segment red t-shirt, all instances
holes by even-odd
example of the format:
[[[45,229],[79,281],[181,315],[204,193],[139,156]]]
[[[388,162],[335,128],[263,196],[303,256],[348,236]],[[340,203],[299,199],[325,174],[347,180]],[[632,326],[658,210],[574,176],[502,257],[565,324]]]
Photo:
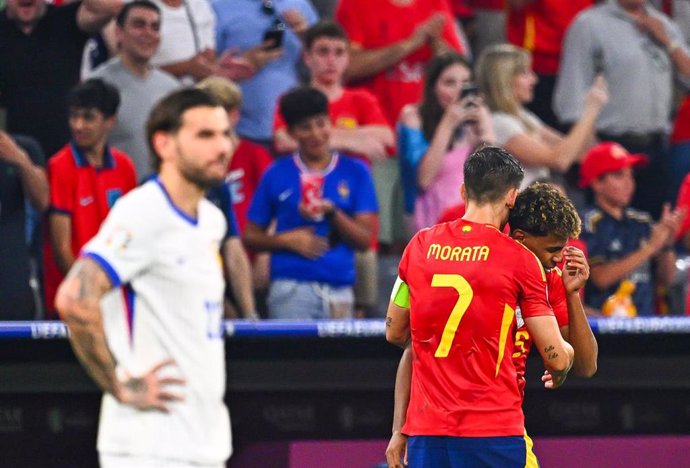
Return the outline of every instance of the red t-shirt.
[[[526,49],[532,53],[533,61],[532,67],[537,74],[554,75],[558,72],[563,39],[569,25],[578,13],[594,4],[595,0],[536,0],[521,9],[509,9],[507,21],[507,38],[510,43]]]
[[[227,178],[230,184],[232,201],[235,209],[235,216],[237,220],[240,234],[244,232],[247,221],[247,213],[260,179],[264,172],[272,162],[272,158],[266,149],[259,145],[251,142],[242,138],[229,164]]]
[[[410,435],[428,435],[466,437],[519,436],[524,435],[524,418],[521,406],[522,402],[513,361],[516,309],[519,303],[524,317],[554,315],[547,300],[545,272],[534,254],[492,226],[473,223],[462,219],[420,230],[408,244],[400,263],[399,278],[409,286],[413,366],[410,400],[403,433]]]
[[[448,0],[437,0],[417,1],[405,6],[398,6],[389,1],[351,0],[340,0],[334,16],[347,32],[352,44],[366,50],[383,48],[408,38],[414,31],[417,26],[438,12],[442,12],[446,17],[442,36],[446,43],[459,52],[464,52]],[[432,49],[426,44],[390,68],[358,83],[377,97],[390,125],[395,125],[402,107],[407,104],[420,101],[425,69],[433,54]]]
[[[97,169],[90,165],[83,155],[73,145],[67,144],[50,159],[48,165],[51,211],[67,214],[71,220],[71,252],[77,257],[82,246],[94,236],[116,200],[136,186],[136,176],[133,164],[126,154],[114,148],[107,149],[103,168]],[[44,267],[46,303],[49,311],[54,311],[54,298],[58,287],[63,278],[54,260],[50,239],[47,235],[44,247]]]
[[[548,296],[548,300],[553,310],[557,320],[559,327],[561,327],[569,325],[569,320],[566,293],[562,278],[562,271],[558,268],[553,268],[547,272]],[[520,392],[524,395],[526,363],[532,344],[532,340],[526,326],[523,322],[516,331],[515,336],[515,348],[512,355],[517,375]]]
[[[679,107],[674,123],[672,134],[670,139],[672,144],[678,144],[690,141],[690,96],[686,96]]]
[[[329,102],[329,116],[334,127],[346,129],[353,129],[367,125],[389,125],[375,96],[366,90],[360,89],[344,89],[343,93],[338,99]],[[286,129],[287,126],[281,114],[278,105],[274,117],[273,132],[280,130]],[[351,154],[366,162],[369,166],[370,162],[364,155]]]

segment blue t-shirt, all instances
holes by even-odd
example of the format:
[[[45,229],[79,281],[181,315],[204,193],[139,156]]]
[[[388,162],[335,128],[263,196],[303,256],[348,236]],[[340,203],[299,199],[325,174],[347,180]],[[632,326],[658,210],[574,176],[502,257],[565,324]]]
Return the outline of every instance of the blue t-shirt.
[[[297,67],[302,51],[301,41],[288,26],[283,38],[283,52],[280,58],[267,64],[251,78],[240,82],[243,96],[241,114],[237,129],[241,136],[256,140],[268,140],[272,138],[272,129],[275,110],[279,97],[290,89],[298,85],[299,79]],[[273,27],[276,16],[266,13],[261,0],[211,0],[217,18],[216,37],[216,51],[219,56],[227,50],[236,50],[240,54],[261,44],[265,32]],[[274,8],[278,15],[288,10],[297,10],[303,15],[310,26],[318,21],[318,14],[308,0],[272,0]]]
[[[273,163],[262,177],[253,199],[248,215],[249,220],[263,227],[267,227],[274,218],[277,222],[276,234],[302,227],[313,227],[317,235],[334,239],[332,225],[328,220],[314,221],[303,218],[298,210],[301,195],[300,172],[295,156],[287,156]],[[342,241],[336,240],[329,250],[319,258],[311,260],[291,251],[276,251],[271,254],[271,276],[273,280],[286,279],[321,282],[336,286],[351,285],[355,281],[354,249]],[[331,201],[343,212],[351,217],[363,213],[376,213],[378,210],[373,181],[368,168],[357,160],[336,154],[330,166],[324,172],[323,197]]]
[[[239,236],[239,231],[234,209],[230,183],[226,181],[209,190],[206,197],[209,200],[221,210],[226,218],[227,226],[227,232],[225,238],[235,237]]]
[[[599,264],[612,262],[622,259],[638,249],[647,242],[651,234],[652,220],[649,214],[628,208],[624,212],[623,218],[619,220],[600,209],[594,208],[588,211],[584,218],[582,237],[587,246],[589,263],[593,267]],[[646,261],[627,277],[636,284],[633,300],[639,316],[647,316],[654,315],[654,284],[652,274],[651,261]],[[614,294],[619,287],[620,281],[605,289],[598,289],[593,282],[589,281],[586,287],[585,301],[588,305],[600,309],[607,298]]]

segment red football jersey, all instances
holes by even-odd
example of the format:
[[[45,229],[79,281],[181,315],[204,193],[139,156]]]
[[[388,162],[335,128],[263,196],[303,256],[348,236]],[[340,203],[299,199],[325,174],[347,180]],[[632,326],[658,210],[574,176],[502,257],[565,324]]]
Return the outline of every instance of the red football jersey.
[[[506,27],[508,41],[513,44],[526,49],[532,53],[532,68],[537,73],[548,75],[556,74],[558,70],[563,40],[568,27],[578,13],[594,4],[594,0],[536,0],[519,9],[509,9]]]
[[[235,209],[235,215],[240,233],[244,233],[247,221],[247,213],[253,197],[261,177],[273,160],[268,152],[261,146],[241,138],[240,142],[228,166],[228,173],[226,177],[230,184],[232,201]]]
[[[438,12],[446,16],[442,36],[445,42],[452,48],[462,53],[464,50],[448,0],[432,0],[412,2],[408,5],[397,5],[392,2],[373,2],[369,0],[340,0],[335,13],[336,20],[346,31],[353,45],[368,50],[386,47],[410,37],[418,26]],[[386,70],[358,83],[373,93],[378,99],[391,126],[395,125],[402,107],[407,104],[419,101],[421,97],[425,70],[434,53],[429,45],[425,45]]]
[[[547,271],[548,299],[560,328],[569,325],[569,320],[566,293],[562,278],[562,271],[557,267]],[[520,391],[524,396],[526,363],[532,344],[532,339],[523,321],[518,317],[518,328],[515,334],[515,349],[513,353],[513,358],[517,374]]]
[[[68,215],[71,220],[71,245],[72,253],[77,256],[81,248],[98,232],[99,228],[117,199],[128,192],[136,186],[135,168],[128,155],[114,148],[106,148],[104,167],[98,169],[90,165],[83,155],[73,145],[68,144],[51,157],[48,166],[48,174],[50,185],[51,210]],[[48,319],[53,317],[55,295],[58,287],[63,278],[53,258],[53,252],[50,240],[47,235],[44,244],[44,284],[46,303],[48,310]]]
[[[403,433],[410,435],[428,435],[466,437],[522,436],[524,432],[524,418],[521,407],[522,401],[513,360],[516,310],[519,303],[524,317],[554,315],[547,301],[546,275],[536,256],[523,246],[491,226],[461,220],[440,224],[418,232],[408,245],[400,262],[399,277],[409,286],[413,366],[410,401]]]

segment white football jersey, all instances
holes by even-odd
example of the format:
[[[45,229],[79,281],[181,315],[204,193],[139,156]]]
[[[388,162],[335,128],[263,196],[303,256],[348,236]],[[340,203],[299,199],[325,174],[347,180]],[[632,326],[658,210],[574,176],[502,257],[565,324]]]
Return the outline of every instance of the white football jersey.
[[[226,222],[221,212],[205,198],[198,205],[198,219],[192,219],[176,207],[159,181],[155,178],[118,200],[97,234],[83,249],[82,254],[95,259],[108,274],[115,288],[104,297],[101,304],[106,336],[119,368],[134,376],[140,375],[162,361],[172,359],[176,363],[163,369],[159,374],[184,378],[186,385],[169,386],[169,390],[184,395],[184,401],[169,403],[170,413],[143,411],[121,404],[109,393],[103,396],[98,437],[98,449],[100,453],[152,457],[206,464],[224,462],[231,454],[231,437],[228,411],[223,401],[226,380],[222,323],[224,284],[220,253],[221,244],[226,232]]]

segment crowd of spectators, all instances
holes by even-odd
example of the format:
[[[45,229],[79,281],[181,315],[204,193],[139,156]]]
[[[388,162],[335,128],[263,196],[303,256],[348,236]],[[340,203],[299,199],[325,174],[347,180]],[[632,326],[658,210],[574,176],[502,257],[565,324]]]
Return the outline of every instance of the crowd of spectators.
[[[120,196],[155,174],[144,126],[149,113],[161,97],[182,86],[197,86],[215,96],[228,111],[234,152],[225,183],[208,195],[225,213],[230,231],[222,253],[228,283],[226,317],[327,318],[383,316],[389,283],[396,274],[380,267],[385,258],[397,258],[413,232],[463,214],[461,191],[464,160],[481,144],[501,145],[525,166],[525,186],[544,179],[563,187],[583,217],[582,246],[588,253],[592,277],[584,296],[590,315],[601,315],[605,302],[635,286],[631,294],[637,315],[685,314],[690,308],[668,292],[678,285],[677,258],[690,250],[690,9],[685,1],[635,0],[338,0],[325,18],[323,5],[299,0],[3,0],[0,21],[0,320],[55,318],[53,299],[57,284]]]

